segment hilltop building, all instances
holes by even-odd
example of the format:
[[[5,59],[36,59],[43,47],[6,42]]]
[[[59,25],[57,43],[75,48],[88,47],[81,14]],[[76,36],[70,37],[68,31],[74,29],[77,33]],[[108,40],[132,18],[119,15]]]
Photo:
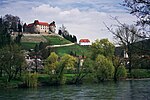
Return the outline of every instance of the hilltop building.
[[[87,46],[92,44],[91,43],[89,39],[82,39],[79,41],[79,45]]]
[[[56,27],[54,20],[53,22],[49,24],[46,22],[41,22],[37,20],[35,20],[34,23],[31,23],[27,25],[26,22],[23,26],[24,33],[25,32],[34,33],[41,34],[45,33],[46,34],[51,33],[55,33]]]

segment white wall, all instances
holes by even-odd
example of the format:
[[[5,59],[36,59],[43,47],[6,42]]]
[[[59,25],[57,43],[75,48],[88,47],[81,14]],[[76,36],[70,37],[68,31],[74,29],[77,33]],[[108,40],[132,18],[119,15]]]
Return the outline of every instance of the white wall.
[[[79,45],[91,45],[91,43],[90,42],[86,42],[82,43],[84,42],[79,42]]]
[[[49,27],[48,26],[38,25],[37,26],[37,30],[40,32],[49,32]]]

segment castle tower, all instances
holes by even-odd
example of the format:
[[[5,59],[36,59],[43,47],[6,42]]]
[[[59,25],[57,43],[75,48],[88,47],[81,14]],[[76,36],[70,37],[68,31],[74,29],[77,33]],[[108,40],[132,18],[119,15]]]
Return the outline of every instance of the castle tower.
[[[53,21],[53,22],[49,24],[49,28],[50,32],[55,33],[56,29],[55,21]]]

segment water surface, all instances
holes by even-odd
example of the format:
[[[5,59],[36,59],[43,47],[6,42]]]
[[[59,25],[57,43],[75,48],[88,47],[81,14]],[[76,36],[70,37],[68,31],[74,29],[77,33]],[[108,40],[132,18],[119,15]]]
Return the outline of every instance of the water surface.
[[[14,89],[4,90],[0,90],[0,100],[150,100],[150,80],[135,80],[133,81],[123,81],[115,83],[113,82],[106,82],[98,84],[89,84],[77,86],[75,85],[68,85],[56,87],[43,87],[35,89]]]

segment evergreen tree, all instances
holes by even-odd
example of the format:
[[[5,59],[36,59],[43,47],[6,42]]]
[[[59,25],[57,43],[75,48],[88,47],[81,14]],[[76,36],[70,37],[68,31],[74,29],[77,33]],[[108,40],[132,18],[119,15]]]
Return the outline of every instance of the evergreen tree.
[[[45,49],[44,48],[44,44],[45,43],[41,42],[39,44],[39,50]]]
[[[25,23],[24,23],[23,28],[23,32],[27,31],[26,30],[26,28],[27,24]]]
[[[63,34],[61,30],[59,30],[58,33],[60,35],[62,35]]]
[[[0,48],[6,45],[11,43],[11,38],[8,27],[4,25],[4,24],[3,22],[0,26]]]
[[[22,26],[19,20],[18,27],[18,32],[22,32]]]
[[[18,34],[15,39],[15,41],[14,39],[15,43],[20,44],[21,40],[21,38],[23,35],[22,34]]]
[[[73,35],[73,42],[76,43],[77,41],[77,39],[75,35]]]

